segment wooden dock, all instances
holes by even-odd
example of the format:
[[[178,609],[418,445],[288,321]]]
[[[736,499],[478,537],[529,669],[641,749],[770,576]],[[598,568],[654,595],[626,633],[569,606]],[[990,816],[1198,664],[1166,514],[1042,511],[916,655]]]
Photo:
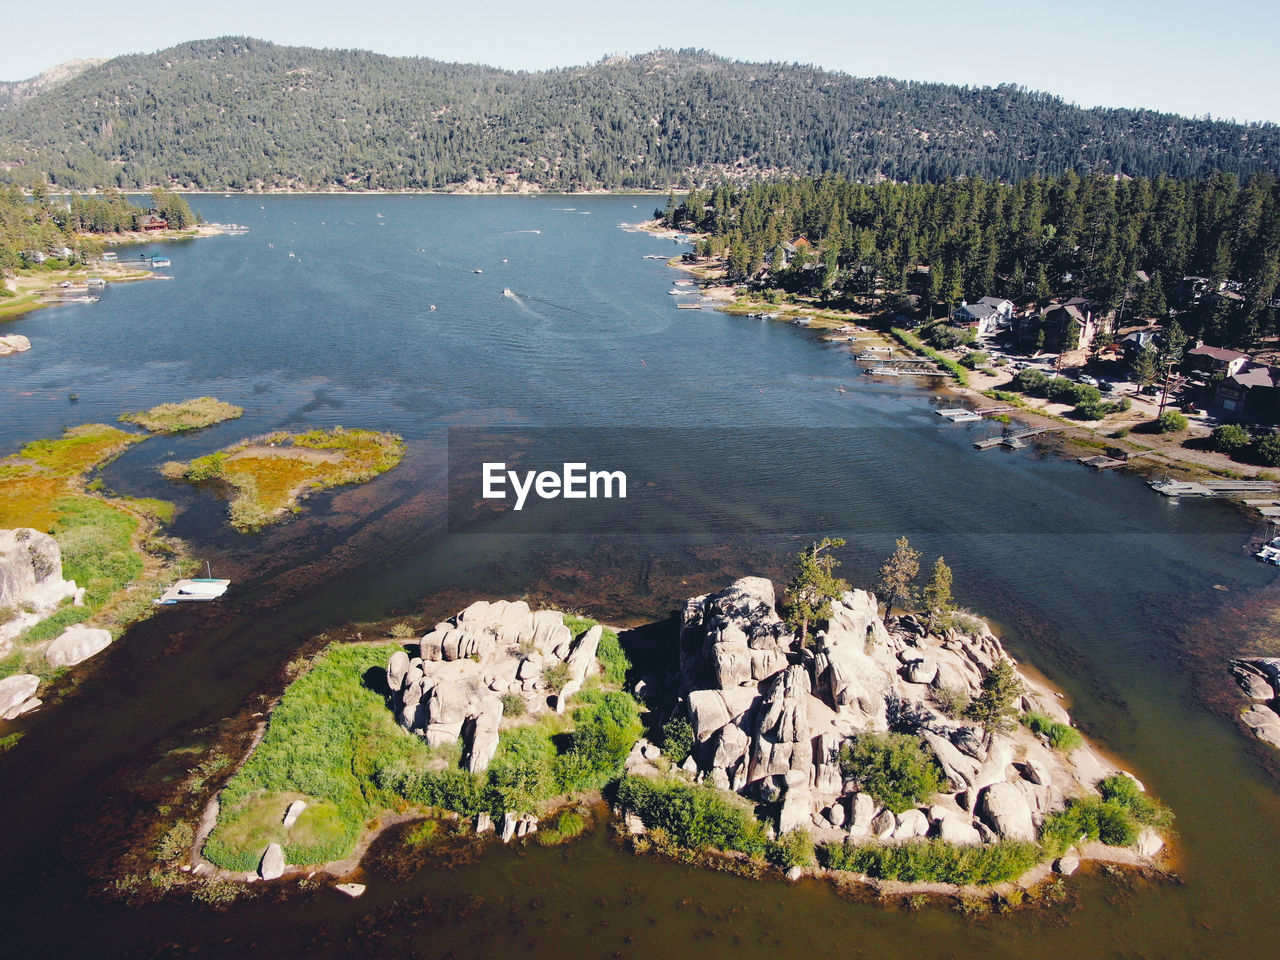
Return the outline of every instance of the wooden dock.
[[[1085,465],[1096,471],[1111,469],[1124,465],[1126,461],[1102,455],[1090,457],[1084,457],[1078,458],[1077,462]]]
[[[1179,481],[1164,478],[1148,482],[1150,487],[1163,495],[1171,497],[1195,496],[1200,497],[1231,497],[1251,493],[1275,493],[1280,490],[1280,485],[1270,481],[1207,481],[1203,482]],[[1276,501],[1243,500],[1245,504],[1252,506]],[[1266,511],[1270,507],[1262,507],[1263,516],[1271,516]]]
[[[1007,432],[998,437],[992,437],[974,442],[974,448],[984,450],[1001,445],[1009,446],[1015,449],[1025,445],[1024,441],[1045,433],[1057,431],[1061,427],[1034,427],[1012,432]]]

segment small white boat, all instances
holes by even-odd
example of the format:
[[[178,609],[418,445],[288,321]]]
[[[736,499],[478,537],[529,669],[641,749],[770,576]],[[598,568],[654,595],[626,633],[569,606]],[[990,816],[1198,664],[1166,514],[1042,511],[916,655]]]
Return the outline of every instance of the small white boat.
[[[155,602],[159,604],[169,605],[184,601],[209,601],[221,597],[230,585],[230,579],[197,578],[179,580],[172,586]]]
[[[477,268],[472,271],[475,274],[482,274],[483,270],[479,268]]]
[[[885,376],[889,376],[896,377],[900,375],[899,371],[891,367],[882,366],[868,368],[866,372],[868,375]]]
[[[104,279],[96,277],[91,277],[86,280],[86,286],[90,288],[100,288],[105,287],[106,282]]]

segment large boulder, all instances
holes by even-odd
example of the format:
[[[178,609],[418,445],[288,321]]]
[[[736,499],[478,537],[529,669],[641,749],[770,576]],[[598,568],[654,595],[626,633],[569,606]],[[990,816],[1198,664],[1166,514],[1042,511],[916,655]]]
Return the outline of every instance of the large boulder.
[[[927,836],[930,826],[927,816],[920,809],[909,809],[898,815],[896,826],[892,835],[894,839],[910,839]]]
[[[753,781],[801,768],[808,770],[812,763],[812,751],[806,702],[811,690],[808,672],[802,665],[793,665],[767,682],[763,700],[757,714],[751,751],[749,780]]]
[[[469,720],[468,771],[474,774],[485,771],[495,755],[499,741],[499,727],[503,709],[501,701],[496,698],[487,698],[478,713]]]
[[[810,822],[813,803],[811,792],[806,784],[799,783],[794,785],[789,784],[784,795],[779,817],[778,831],[780,835],[802,827]]]
[[[258,873],[263,880],[274,880],[283,875],[285,864],[285,857],[281,846],[277,843],[271,843],[266,849],[260,862]]]
[[[404,650],[394,652],[389,661],[386,673],[388,688],[394,692],[399,692],[410,669],[410,658]]]
[[[1270,745],[1280,747],[1280,715],[1266,705],[1259,703],[1255,703],[1242,713],[1241,718],[1245,724],[1249,726],[1257,737]]]
[[[1164,840],[1148,825],[1140,830],[1135,847],[1140,856],[1153,859],[1164,847]]]
[[[869,834],[872,839],[879,840],[886,840],[893,836],[897,823],[895,815],[887,809],[882,809],[872,820],[869,827]]]
[[[1033,841],[1037,838],[1030,807],[1025,796],[1016,786],[1006,781],[987,786],[979,795],[975,810],[985,823],[1002,839]]]
[[[936,822],[937,836],[941,839],[949,843],[960,845],[974,845],[982,842],[982,836],[970,820],[957,816],[947,816]]]
[[[283,825],[285,829],[292,828],[295,824],[307,805],[303,800],[299,799],[293,801],[287,809],[283,821]]]
[[[26,674],[18,674],[0,680],[0,717],[8,719],[10,713],[22,705],[27,700],[32,697],[39,685],[39,680],[38,676]]]
[[[868,793],[860,792],[852,796],[850,804],[850,814],[848,820],[848,832],[851,838],[857,839],[865,837],[869,834],[872,822],[876,814],[876,804],[874,800]]]
[[[60,547],[51,536],[31,528],[0,529],[0,607],[9,607],[13,615],[0,625],[0,645],[53,612],[65,598],[73,598],[78,602],[83,593],[74,582],[63,579]]]
[[[948,778],[957,789],[967,788],[976,780],[982,765],[975,759],[961,752],[949,739],[926,729],[921,735],[932,749]]]
[[[4,356],[27,351],[31,349],[30,339],[23,335],[17,334],[11,334],[6,336],[0,336],[0,356]]]
[[[1230,666],[1230,671],[1247,695],[1253,700],[1266,701],[1274,699],[1277,695],[1276,680],[1280,678],[1274,665],[1269,658],[1257,660],[1232,660]]]
[[[91,628],[81,624],[75,624],[66,628],[64,632],[50,643],[45,651],[45,659],[52,667],[61,667],[74,666],[100,652],[112,643],[112,636],[108,630],[97,628]]]

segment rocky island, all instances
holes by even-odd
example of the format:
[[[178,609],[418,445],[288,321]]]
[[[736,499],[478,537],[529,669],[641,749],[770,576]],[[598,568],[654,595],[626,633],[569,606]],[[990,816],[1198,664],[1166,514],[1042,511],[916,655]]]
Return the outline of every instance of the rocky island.
[[[988,879],[1009,880],[1046,857],[1070,872],[1078,861],[1077,843],[1104,840],[1151,857],[1164,845],[1153,824],[1164,819],[1142,799],[1136,820],[1126,820],[1142,787],[1084,743],[1054,695],[1017,673],[997,638],[975,617],[934,634],[921,616],[907,615],[885,622],[872,593],[848,589],[832,602],[825,626],[803,646],[779,615],[772,582],[753,577],[685,603],[678,646],[678,716],[687,715],[693,739],[678,769],[688,779],[753,800],[770,839],[802,831],[828,865],[881,876],[921,879],[922,865],[905,863],[900,845],[936,841],[929,851],[936,859],[942,847],[986,847],[1004,866]],[[642,745],[627,763],[630,775],[662,776],[653,745]],[[653,791],[640,789],[622,805],[639,813],[638,833],[664,821],[660,813],[645,814]],[[1005,719],[984,711],[998,680],[1008,698]],[[975,878],[961,869],[941,869],[927,878],[964,883]],[[1124,827],[1103,826],[1114,814]],[[806,851],[791,867],[810,859]]]
[[[1066,875],[1090,858],[1137,864],[1159,855],[1170,816],[1137,782],[1085,743],[1052,692],[1020,675],[987,624],[966,614],[939,631],[924,613],[885,619],[873,593],[847,588],[798,633],[782,618],[771,581],[747,576],[720,592],[687,600],[662,670],[638,678],[615,630],[555,611],[535,611],[522,601],[479,601],[409,642],[334,644],[285,693],[251,755],[210,808],[193,845],[195,870],[220,867],[223,879],[254,879],[327,869],[339,880],[353,871],[369,837],[368,825],[444,816],[478,838],[493,831],[504,842],[545,831],[550,817],[601,795],[612,805],[618,829],[640,851],[707,855],[753,875],[778,870],[964,887],[1043,878],[1047,863]]]

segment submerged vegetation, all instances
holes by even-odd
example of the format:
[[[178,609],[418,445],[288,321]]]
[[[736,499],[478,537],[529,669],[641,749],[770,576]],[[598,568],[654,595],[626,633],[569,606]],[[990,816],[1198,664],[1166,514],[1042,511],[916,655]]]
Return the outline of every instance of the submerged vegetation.
[[[340,426],[297,434],[277,432],[253,438],[185,463],[169,462],[162,469],[166,476],[194,483],[221,483],[232,491],[229,515],[233,527],[241,533],[254,533],[300,509],[298,502],[310,492],[367,481],[395,467],[403,457],[404,443],[398,435],[362,429],[345,429]]]
[[[160,404],[146,411],[124,414],[119,418],[121,422],[134,423],[153,433],[176,433],[196,430],[224,421],[238,418],[243,415],[243,408],[218,400],[213,397],[206,396],[175,403]]]

